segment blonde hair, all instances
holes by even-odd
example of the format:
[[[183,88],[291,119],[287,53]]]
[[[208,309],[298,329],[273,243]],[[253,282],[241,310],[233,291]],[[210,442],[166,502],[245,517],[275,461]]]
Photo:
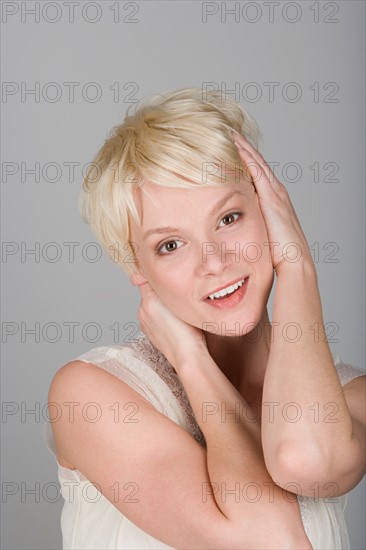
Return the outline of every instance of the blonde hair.
[[[133,113],[129,112],[135,105],[129,107],[122,123],[113,127],[103,145],[88,168],[82,184],[82,189],[79,199],[79,210],[84,221],[88,224],[111,259],[119,264],[128,275],[136,271],[136,260],[130,258],[136,251],[130,240],[129,215],[140,222],[133,195],[133,189],[142,188],[145,181],[168,187],[192,188],[198,185],[223,186],[227,182],[237,181],[238,166],[245,169],[232,138],[233,130],[243,135],[258,149],[261,136],[256,122],[241,106],[230,99],[223,99],[221,92],[211,91],[204,92],[198,88],[185,88],[154,95],[144,100]]]

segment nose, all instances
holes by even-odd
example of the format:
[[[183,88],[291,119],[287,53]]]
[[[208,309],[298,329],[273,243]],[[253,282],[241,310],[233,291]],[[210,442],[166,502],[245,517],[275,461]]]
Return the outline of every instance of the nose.
[[[239,249],[240,243],[233,243],[229,246],[226,242],[214,241],[202,242],[197,268],[201,277],[205,276],[225,274],[225,272],[229,270],[233,264],[240,262],[240,251]]]

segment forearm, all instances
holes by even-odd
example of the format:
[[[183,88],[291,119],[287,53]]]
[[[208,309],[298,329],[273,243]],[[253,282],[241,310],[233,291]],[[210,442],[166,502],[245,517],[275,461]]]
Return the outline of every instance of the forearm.
[[[342,460],[342,453],[349,453],[358,445],[352,436],[352,422],[329,348],[323,324],[323,319],[315,266],[302,263],[288,265],[278,276],[274,299],[271,345],[263,389],[262,424],[262,443],[267,466],[272,476],[285,478],[282,472],[297,473],[297,480],[306,495],[307,474],[319,473],[318,478],[311,482],[332,482]]]
[[[279,488],[273,481],[265,467],[261,445],[259,420],[255,417],[242,397],[218,367],[209,354],[202,354],[198,357],[192,358],[178,369],[179,376],[186,390],[198,423],[205,437],[207,446],[207,468],[212,487],[213,495],[220,510],[232,523],[233,530],[242,535],[243,545],[252,535],[251,549],[268,543],[268,536],[272,535],[272,543],[280,536],[282,545],[287,536],[294,547],[310,548],[301,523],[297,502],[293,495]],[[261,521],[267,522],[264,530]],[[203,496],[208,487],[203,487]]]

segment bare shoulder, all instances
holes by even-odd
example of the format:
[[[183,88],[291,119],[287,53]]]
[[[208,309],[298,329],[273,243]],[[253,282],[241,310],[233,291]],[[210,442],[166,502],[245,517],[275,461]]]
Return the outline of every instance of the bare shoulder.
[[[56,403],[57,407],[50,407],[49,414],[57,448],[65,466],[77,469],[100,490],[103,495],[127,518],[152,536],[174,548],[192,547],[199,548],[223,548],[231,538],[236,549],[236,542],[231,525],[219,509],[211,491],[203,499],[202,490],[210,485],[207,468],[207,451],[184,428],[161,413],[125,382],[92,363],[74,360],[61,367],[56,373],[51,383],[48,396],[49,404]]]
[[[67,456],[67,449],[73,440],[73,425],[78,414],[77,408],[80,408],[82,417],[87,421],[91,422],[98,421],[103,409],[109,408],[109,414],[114,417],[115,422],[121,414],[121,407],[126,407],[124,416],[133,420],[133,409],[137,410],[142,406],[147,410],[155,410],[153,406],[137,392],[126,383],[97,365],[79,360],[72,360],[61,367],[54,375],[48,392],[49,416],[57,450],[57,458],[60,465],[72,469],[77,469]],[[92,402],[89,398],[93,395],[96,400]],[[107,393],[109,398],[106,403]]]
[[[101,387],[100,385],[108,387],[114,386],[117,392],[125,391],[155,411],[153,406],[137,392],[130,387],[127,383],[112,374],[99,366],[79,360],[72,360],[61,367],[55,374],[52,380],[49,390],[49,398],[57,394],[60,396],[64,391],[69,392],[75,392],[82,397],[83,395],[83,388],[87,388],[90,390],[94,388],[100,391]]]
[[[50,385],[48,395],[48,402],[56,405],[50,409],[49,415],[53,426],[61,425],[74,421],[77,409],[81,407],[84,411],[83,416],[87,421],[88,417],[86,409],[94,405],[95,409],[99,409],[99,416],[101,413],[100,406],[110,404],[114,397],[118,397],[120,401],[124,396],[127,402],[135,402],[143,405],[148,409],[156,411],[152,404],[134,390],[125,382],[96,364],[78,360],[72,360],[58,369],[53,378]],[[58,422],[59,412],[60,407],[65,407],[71,411],[62,419],[67,422]],[[94,402],[90,401],[89,397],[96,395],[98,399]],[[92,412],[90,411],[90,422],[92,422]],[[66,400],[72,397],[74,400],[70,402]],[[108,403],[105,401],[108,395]],[[87,402],[84,398],[88,398]]]
[[[66,364],[57,371],[51,383],[49,391],[49,403],[54,402],[58,406],[50,408],[49,416],[58,415],[52,425],[57,448],[62,450],[64,459],[93,483],[103,496],[134,524],[153,537],[173,548],[189,548],[219,550],[235,550],[239,548],[253,548],[248,541],[253,541],[258,511],[250,501],[239,525],[223,514],[215,498],[208,467],[207,452],[184,428],[156,409],[129,385],[112,374],[93,364],[75,360]],[[288,519],[280,515],[284,532],[287,533]],[[271,518],[277,512],[270,506]]]

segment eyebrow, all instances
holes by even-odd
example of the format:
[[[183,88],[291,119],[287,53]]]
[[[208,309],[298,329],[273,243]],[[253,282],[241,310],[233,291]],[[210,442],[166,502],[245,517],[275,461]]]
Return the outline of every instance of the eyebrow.
[[[213,208],[209,211],[209,215],[212,216],[219,210],[234,196],[238,194],[244,196],[243,192],[239,190],[234,190],[215,204]],[[143,238],[145,239],[153,234],[158,234],[174,232],[178,232],[179,228],[174,227],[170,226],[156,228],[148,230],[143,234]]]

